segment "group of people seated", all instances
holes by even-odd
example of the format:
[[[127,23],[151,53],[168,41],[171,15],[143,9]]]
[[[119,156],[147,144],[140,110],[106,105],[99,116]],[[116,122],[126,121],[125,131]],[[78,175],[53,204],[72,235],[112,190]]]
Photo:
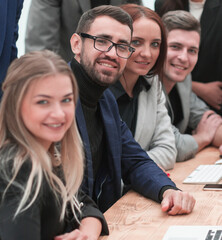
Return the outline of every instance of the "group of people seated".
[[[91,8],[83,13],[70,39],[70,46],[73,56],[68,62],[51,50],[36,49],[25,54],[12,62],[2,85],[3,94],[0,109],[0,240],[24,239],[69,240],[96,240],[101,235],[109,234],[108,226],[103,214],[109,208],[126,192],[131,189],[150,199],[160,203],[162,211],[169,215],[190,214],[195,206],[195,197],[181,189],[166,175],[166,170],[173,169],[175,163],[193,158],[197,152],[209,145],[220,147],[222,143],[222,118],[192,91],[192,72],[198,60],[201,38],[200,22],[190,12],[182,10],[166,11],[161,18],[159,14],[141,4],[128,3],[119,6],[103,5]]]

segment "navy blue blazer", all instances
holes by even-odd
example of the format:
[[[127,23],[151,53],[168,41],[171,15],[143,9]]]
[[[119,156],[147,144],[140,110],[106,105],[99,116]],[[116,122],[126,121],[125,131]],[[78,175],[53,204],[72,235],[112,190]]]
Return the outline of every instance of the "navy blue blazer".
[[[0,83],[1,85],[5,77],[8,67],[13,60],[17,57],[17,53],[16,42],[18,38],[18,23],[23,5],[23,0],[1,0],[0,3]]]
[[[97,197],[97,203],[101,211],[105,211],[122,196],[121,178],[126,185],[131,185],[132,189],[133,189],[141,194],[158,202],[160,201],[159,196],[160,191],[163,186],[167,185],[175,187],[175,185],[157,165],[151,160],[147,154],[134,139],[126,124],[120,119],[118,108],[116,101],[112,93],[107,89],[99,100],[99,104],[104,126],[106,138],[106,156],[94,182],[91,153],[85,120],[80,102],[78,102],[76,110],[76,117],[79,130],[84,145],[86,162],[85,174],[83,184],[83,189],[88,195]]]

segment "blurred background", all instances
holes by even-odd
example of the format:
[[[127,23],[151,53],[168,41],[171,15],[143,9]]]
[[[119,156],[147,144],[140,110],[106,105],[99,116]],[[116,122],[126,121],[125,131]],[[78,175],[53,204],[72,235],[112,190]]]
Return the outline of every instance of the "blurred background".
[[[26,24],[28,16],[29,9],[31,1],[32,0],[24,0],[23,8],[20,20],[19,21],[19,37],[17,42],[18,52],[18,57],[24,54],[24,44],[25,38]],[[154,9],[154,4],[155,0],[143,0],[143,4],[148,7],[152,9]]]

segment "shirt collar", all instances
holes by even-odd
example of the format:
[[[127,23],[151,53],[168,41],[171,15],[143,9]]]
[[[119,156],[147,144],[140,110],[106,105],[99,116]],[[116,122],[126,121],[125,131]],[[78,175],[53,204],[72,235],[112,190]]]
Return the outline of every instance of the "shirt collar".
[[[151,86],[150,85],[143,76],[142,77],[141,75],[137,81],[136,85],[134,87],[133,92],[137,94],[138,94],[144,89],[146,91],[148,91],[149,90]],[[114,95],[116,99],[117,99],[126,94],[126,92],[119,80],[111,86],[110,87],[110,88]]]

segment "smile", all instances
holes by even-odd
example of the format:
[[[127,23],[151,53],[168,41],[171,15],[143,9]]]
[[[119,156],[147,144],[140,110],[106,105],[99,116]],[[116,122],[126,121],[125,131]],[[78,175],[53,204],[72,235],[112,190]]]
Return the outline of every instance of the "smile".
[[[186,70],[187,68],[179,65],[173,64],[171,64],[172,66],[178,69],[182,70]]]
[[[100,65],[111,68],[115,68],[117,67],[110,65],[112,64],[104,63],[99,63]]]
[[[49,127],[56,128],[58,128],[62,126],[64,124],[62,123],[58,124],[43,124]]]

